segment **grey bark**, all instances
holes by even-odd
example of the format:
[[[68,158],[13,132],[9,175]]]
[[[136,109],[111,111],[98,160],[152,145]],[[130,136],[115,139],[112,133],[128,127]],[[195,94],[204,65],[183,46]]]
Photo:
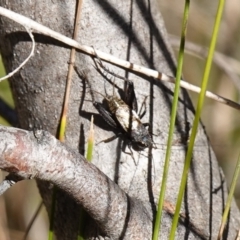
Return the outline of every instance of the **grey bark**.
[[[40,192],[48,211],[50,211],[52,193],[50,183],[58,184],[55,224],[56,239],[76,239],[79,223],[79,208],[81,203],[89,214],[86,233],[87,238],[138,239],[150,239],[161,182],[165,153],[173,86],[159,83],[151,79],[128,73],[109,65],[109,68],[124,76],[126,74],[134,82],[139,104],[147,96],[147,112],[143,120],[150,123],[157,148],[138,152],[133,150],[133,157],[121,151],[124,139],[120,138],[108,143],[100,143],[95,146],[93,163],[96,167],[85,162],[77,152],[84,154],[91,113],[95,114],[95,140],[99,142],[110,137],[114,134],[104,122],[92,105],[90,96],[84,82],[74,74],[67,122],[66,145],[55,142],[54,150],[60,162],[52,155],[41,157],[42,153],[36,151],[35,157],[24,156],[29,168],[25,168],[25,173],[37,179]],[[155,69],[170,75],[174,75],[175,65],[168,43],[166,31],[155,1],[108,1],[104,0],[94,1],[83,1],[79,38],[78,41],[123,59]],[[37,44],[35,55],[22,70],[11,79],[11,83],[20,125],[23,129],[30,130],[37,127],[46,130],[56,137],[61,113],[70,52],[68,47],[54,40],[35,33]],[[177,230],[176,239],[216,239],[227,192],[226,185],[223,181],[223,176],[202,126],[200,126],[196,141],[196,145],[184,200],[181,211],[182,217]],[[194,115],[191,103],[186,93],[182,91],[180,101],[167,187],[165,208],[162,221],[162,230],[160,239],[167,239],[172,219],[171,206],[175,204],[182,172],[187,140]],[[29,17],[46,26],[67,36],[72,37],[76,1],[65,1],[8,1],[0,0],[2,6]],[[22,27],[1,17],[0,48],[8,72],[17,67],[29,53],[31,46],[27,34]],[[96,91],[104,92],[104,81],[94,68],[92,59],[78,52],[76,65],[81,70],[85,70]],[[238,225],[237,217],[238,211],[235,204],[225,234],[226,239],[233,239]],[[40,142],[32,138],[33,143],[43,147],[46,154],[50,153],[51,139],[46,132]],[[65,161],[74,165],[73,171],[66,174],[67,169],[70,165],[66,165],[62,154],[67,151],[72,156],[66,155]],[[45,161],[49,164],[53,161],[50,171],[42,166]],[[22,136],[28,133],[24,132],[20,134],[27,145],[32,143]],[[118,85],[123,86],[123,81],[115,79]],[[107,85],[108,91],[112,93],[112,86]],[[91,174],[91,170],[98,172],[96,176]],[[1,156],[1,161],[8,159]],[[88,192],[82,191],[87,186]],[[35,170],[38,174],[32,175]],[[20,149],[18,153],[22,157]],[[12,167],[7,170],[13,171]]]

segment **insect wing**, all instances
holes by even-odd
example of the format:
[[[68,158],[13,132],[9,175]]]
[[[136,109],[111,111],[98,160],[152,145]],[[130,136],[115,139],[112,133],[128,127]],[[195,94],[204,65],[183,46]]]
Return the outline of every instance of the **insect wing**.
[[[131,109],[132,109],[136,112],[138,112],[138,106],[136,96],[134,89],[134,85],[132,81],[128,80],[127,82],[126,80],[126,89],[125,93],[126,91],[125,99],[124,99],[127,105],[131,107]]]
[[[130,108],[126,105],[123,105],[117,109],[116,110],[115,114],[116,118],[121,126],[125,132],[129,133],[131,125],[132,119],[131,121],[132,117],[130,113],[131,113],[131,112]]]
[[[103,105],[97,102],[94,102],[94,105],[95,107],[103,118],[111,127],[116,128],[117,128],[117,125],[112,116],[111,113],[110,113],[102,106]]]

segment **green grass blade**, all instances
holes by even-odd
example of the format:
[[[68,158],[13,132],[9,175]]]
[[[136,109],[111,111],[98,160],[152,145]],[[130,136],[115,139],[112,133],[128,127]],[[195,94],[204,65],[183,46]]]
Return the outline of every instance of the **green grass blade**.
[[[154,228],[153,235],[152,239],[157,240],[159,235],[160,230],[162,213],[166,188],[167,178],[169,167],[171,151],[171,148],[174,130],[177,111],[178,100],[180,87],[180,78],[181,80],[183,62],[184,54],[185,39],[187,28],[187,24],[189,12],[189,6],[190,0],[186,0],[184,10],[184,16],[183,18],[182,29],[180,47],[178,58],[178,63],[176,76],[176,80],[174,92],[173,105],[171,113],[170,126],[168,136],[167,149],[165,159],[164,170],[163,174],[160,194],[159,198],[157,215],[156,216]]]
[[[218,236],[218,239],[222,239],[222,236],[225,225],[226,224],[232,199],[234,194],[234,192],[237,182],[239,176],[240,168],[240,155],[239,155],[236,167],[234,173],[233,178],[231,183],[229,192],[226,204],[222,218],[221,224]]]
[[[94,119],[92,115],[91,120],[91,122],[89,134],[88,140],[87,151],[86,158],[90,163],[92,160],[94,144],[94,134],[93,123]],[[84,240],[83,235],[87,215],[83,208],[81,208],[80,211],[80,221],[78,237],[77,239],[80,240]]]
[[[199,97],[196,113],[194,120],[192,131],[190,138],[189,145],[186,158],[183,172],[181,182],[180,188],[177,201],[176,208],[173,220],[171,229],[170,238],[168,238],[172,240],[175,238],[175,234],[178,223],[179,215],[181,207],[183,197],[187,181],[188,173],[190,167],[192,155],[195,139],[197,132],[198,126],[203,105],[209,76],[215,47],[220,25],[220,23],[223,11],[225,0],[220,0],[219,3],[214,27],[211,41],[207,60],[206,62],[205,69],[202,81],[201,91]]]
[[[89,135],[88,140],[87,153],[86,158],[90,163],[92,160],[93,153],[94,143],[94,134],[93,123],[94,119],[92,115],[91,120],[91,122]]]

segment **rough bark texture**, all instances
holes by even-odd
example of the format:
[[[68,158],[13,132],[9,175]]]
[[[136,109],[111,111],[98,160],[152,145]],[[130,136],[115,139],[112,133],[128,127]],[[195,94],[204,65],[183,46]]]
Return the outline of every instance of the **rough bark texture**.
[[[124,139],[120,138],[108,143],[101,143],[95,146],[93,163],[125,192],[126,204],[133,212],[139,212],[139,221],[148,222],[155,215],[162,174],[171,105],[172,91],[173,86],[160,84],[151,79],[129,74],[128,77],[134,82],[139,105],[147,95],[147,112],[143,119],[152,125],[153,138],[157,148],[139,152],[133,151],[134,157],[121,151]],[[174,75],[175,65],[167,41],[165,29],[155,1],[144,1],[90,0],[83,3],[79,37],[78,41],[132,62],[150,67],[170,75]],[[22,70],[11,79],[11,86],[13,90],[18,116],[21,128],[28,130],[37,127],[48,131],[56,136],[61,114],[70,51],[67,47],[47,37],[35,34],[37,44],[35,55]],[[179,224],[176,239],[216,239],[217,234],[227,193],[226,185],[222,183],[223,177],[203,128],[200,126],[196,141],[196,145],[192,164],[188,179],[188,184],[181,212],[184,217]],[[162,222],[162,230],[160,239],[167,239],[171,225],[172,217],[170,206],[175,204],[178,191],[186,148],[186,142],[192,122],[193,116],[192,105],[184,91],[181,95],[166,195],[166,204]],[[74,15],[76,2],[71,0],[65,1],[26,1],[20,2],[15,0],[9,1],[0,0],[2,6],[29,17],[42,24],[69,37],[73,34]],[[66,145],[84,155],[87,135],[92,112],[96,112],[92,105],[90,96],[84,82],[75,73],[73,80],[67,123]],[[31,46],[29,38],[22,27],[6,19],[1,18],[0,43],[0,49],[8,72],[17,67],[29,53]],[[79,206],[76,202],[73,192],[58,190],[57,195],[57,205],[55,223],[55,231],[58,239],[76,239],[79,222]],[[95,220],[89,219],[88,228],[85,235],[89,238],[94,238],[98,236],[129,239],[151,239],[151,225],[147,224],[137,237],[127,232],[128,226],[117,225],[118,215],[112,216],[113,221],[111,231],[105,227],[105,221],[97,219],[89,210],[88,212]],[[94,68],[92,59],[78,52],[76,64],[80,70],[86,71],[90,80],[93,84],[95,90],[103,92],[104,81]],[[108,127],[99,115],[95,114],[95,137],[98,142],[114,135]],[[239,212],[234,205],[224,238],[233,239],[238,225],[235,214]],[[50,211],[51,199],[51,193],[48,182],[39,181],[38,185],[48,211]],[[123,71],[110,66],[109,68],[123,75]],[[121,236],[113,234],[113,227],[118,228],[115,232],[122,232]],[[108,92],[112,93],[112,86],[107,84]],[[57,184],[66,191],[67,185]],[[116,80],[117,84],[123,86],[123,81]],[[88,201],[96,201],[100,199],[93,197]],[[92,192],[91,185],[88,193]],[[98,179],[92,179],[98,183]],[[147,235],[141,235],[144,231]],[[98,94],[99,99],[103,98]],[[52,182],[57,183],[50,178]]]

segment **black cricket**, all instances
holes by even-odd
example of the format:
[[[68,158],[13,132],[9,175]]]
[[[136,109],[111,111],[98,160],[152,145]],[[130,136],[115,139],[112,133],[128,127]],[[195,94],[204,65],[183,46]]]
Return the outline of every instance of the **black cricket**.
[[[122,99],[118,97],[114,94],[111,96],[107,94],[105,89],[105,94],[104,98],[107,103],[107,108],[101,103],[96,101],[91,84],[85,73],[85,79],[89,87],[92,100],[94,106],[98,111],[103,118],[109,125],[115,129],[121,129],[121,133],[125,135],[128,139],[133,149],[140,151],[152,146],[153,142],[150,134],[148,129],[149,123],[142,123],[141,119],[145,112],[141,115],[137,114],[138,108],[133,82],[126,78],[124,78],[108,70],[102,63],[96,54],[98,60],[98,64],[95,59],[96,69],[107,81],[112,83],[111,79],[107,79],[107,75],[100,70],[99,66],[106,72],[110,74],[115,77],[122,79],[126,82],[126,88],[125,95]]]

